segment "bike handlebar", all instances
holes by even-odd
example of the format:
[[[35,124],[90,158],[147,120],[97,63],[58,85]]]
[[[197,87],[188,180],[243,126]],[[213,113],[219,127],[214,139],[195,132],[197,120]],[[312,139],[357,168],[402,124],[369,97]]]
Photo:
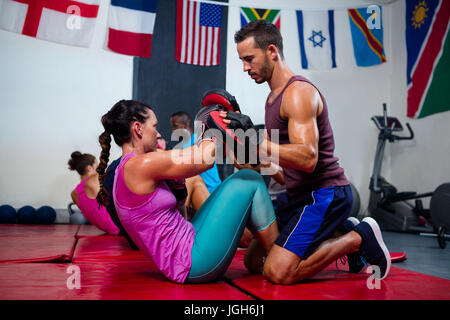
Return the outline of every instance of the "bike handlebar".
[[[410,135],[405,137],[404,137],[393,135],[397,140],[412,140],[414,137],[414,133],[412,129],[409,124],[410,123],[406,123],[406,125],[408,129]]]
[[[409,136],[399,136],[391,133],[393,132],[393,127],[391,128],[378,128],[383,131],[384,131],[384,134],[388,133],[388,139],[392,141],[393,140],[412,140],[414,137],[414,133],[409,123],[406,123],[409,132]],[[384,123],[387,127],[387,108],[386,103],[383,103],[383,109]],[[391,125],[394,126],[394,124]]]

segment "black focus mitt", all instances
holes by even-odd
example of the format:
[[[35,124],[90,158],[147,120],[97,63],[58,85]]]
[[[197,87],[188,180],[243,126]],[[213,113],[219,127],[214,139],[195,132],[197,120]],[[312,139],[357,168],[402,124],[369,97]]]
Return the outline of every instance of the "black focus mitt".
[[[258,157],[259,145],[262,140],[255,128],[249,116],[228,110],[226,118],[221,117],[219,112],[224,111],[221,105],[210,105],[200,109],[195,118],[196,132],[198,135],[198,142],[213,136],[219,141],[223,143],[225,154],[227,149],[230,149],[237,158],[238,163],[245,164],[253,164],[257,165],[259,161]],[[224,123],[225,118],[231,121],[229,123]]]

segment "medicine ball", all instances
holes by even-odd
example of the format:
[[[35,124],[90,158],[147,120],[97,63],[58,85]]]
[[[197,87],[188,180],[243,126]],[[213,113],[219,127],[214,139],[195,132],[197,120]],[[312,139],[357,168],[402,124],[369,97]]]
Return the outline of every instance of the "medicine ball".
[[[32,224],[36,223],[36,209],[31,206],[27,205],[28,206],[24,206],[17,211],[18,221],[19,223],[24,224]]]
[[[83,216],[81,212],[75,212],[74,214],[70,215],[70,224],[74,224],[78,225],[87,224],[87,219]]]
[[[16,213],[16,209],[9,205],[3,205],[1,206],[0,207],[0,223],[11,224],[16,223],[17,216]]]
[[[350,215],[352,217],[358,217],[358,216],[360,209],[360,196],[355,186],[351,183],[350,182],[351,191],[352,189],[353,199],[353,203]]]
[[[42,206],[37,210],[36,215],[36,222],[39,224],[51,224],[55,221],[56,217],[56,212],[52,207],[48,206]]]

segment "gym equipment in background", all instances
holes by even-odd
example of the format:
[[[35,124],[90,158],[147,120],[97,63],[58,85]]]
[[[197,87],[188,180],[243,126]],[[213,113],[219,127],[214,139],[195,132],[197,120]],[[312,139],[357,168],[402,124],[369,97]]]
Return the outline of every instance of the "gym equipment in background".
[[[371,119],[379,130],[378,140],[370,185],[369,212],[372,217],[377,220],[382,230],[405,232],[422,232],[426,233],[435,231],[441,226],[448,230],[448,226],[450,226],[450,195],[448,191],[450,184],[446,183],[440,186],[433,192],[418,194],[414,191],[402,192],[398,192],[396,187],[387,181],[380,175],[381,171],[385,145],[387,141],[391,142],[403,140],[412,140],[414,137],[414,133],[408,122],[406,125],[409,132],[409,136],[399,136],[394,133],[403,131],[403,126],[397,118],[388,116],[385,102],[383,105],[383,116],[373,116]],[[431,197],[430,208],[424,210],[422,200],[422,198]],[[416,200],[414,205],[408,202],[410,200]]]
[[[450,183],[444,183],[436,189],[430,202],[430,210],[433,224],[437,229],[434,234],[426,233],[421,233],[421,235],[426,236],[432,236],[437,238],[438,243],[441,248],[446,248],[446,242],[450,237],[448,234],[448,228],[450,225]]]
[[[36,223],[41,224],[53,224],[56,218],[56,212],[52,207],[48,206],[43,206],[36,210]]]
[[[352,191],[353,197],[353,203],[352,208],[350,214],[350,216],[358,218],[360,210],[360,197],[359,193],[354,185],[350,181],[350,186]]]
[[[0,223],[8,224],[12,224],[16,223],[17,218],[17,214],[16,209],[9,205],[4,205],[0,206]]]
[[[83,224],[88,224],[88,222],[86,218],[83,215],[74,202],[70,202],[68,206],[68,210],[70,215],[70,224],[82,225]]]
[[[28,205],[21,207],[17,212],[18,219],[18,223],[25,224],[35,224],[37,219],[37,210],[33,207],[29,205]]]

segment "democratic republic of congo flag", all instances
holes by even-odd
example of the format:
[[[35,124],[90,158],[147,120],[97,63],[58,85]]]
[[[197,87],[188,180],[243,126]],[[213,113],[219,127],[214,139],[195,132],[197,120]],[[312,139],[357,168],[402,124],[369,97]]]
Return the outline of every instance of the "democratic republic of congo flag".
[[[406,4],[406,36],[407,58],[407,116],[411,118],[422,118],[432,114],[450,110],[450,43],[449,38],[450,0],[408,0]]]
[[[262,9],[242,7],[240,9],[241,23],[241,27],[245,26],[248,23],[255,20],[265,19],[273,24],[280,30],[280,10]]]
[[[387,61],[383,46],[383,31],[382,24],[381,7],[378,6],[378,10],[374,11],[366,10],[369,8],[348,9],[349,20],[353,44],[353,50],[357,66],[370,66],[380,64]],[[379,23],[372,24],[367,22],[370,19],[377,19]]]

